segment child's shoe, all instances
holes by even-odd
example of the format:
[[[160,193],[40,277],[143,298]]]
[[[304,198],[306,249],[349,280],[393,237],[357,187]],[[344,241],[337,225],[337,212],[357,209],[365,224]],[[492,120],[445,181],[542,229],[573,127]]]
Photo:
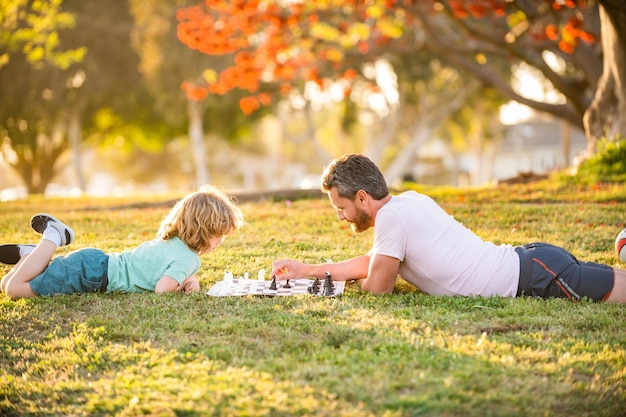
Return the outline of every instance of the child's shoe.
[[[23,252],[20,251],[20,247],[29,249],[27,253],[33,252],[31,251],[37,246],[33,244],[26,244],[22,245],[14,244],[4,244],[0,246],[0,263],[11,265],[17,264],[21,258]]]
[[[74,241],[74,231],[68,226],[57,219],[53,216],[45,213],[40,213],[32,217],[31,222],[31,227],[38,233],[42,234],[49,225],[58,231],[61,237],[61,242],[59,246],[63,246],[68,245]]]

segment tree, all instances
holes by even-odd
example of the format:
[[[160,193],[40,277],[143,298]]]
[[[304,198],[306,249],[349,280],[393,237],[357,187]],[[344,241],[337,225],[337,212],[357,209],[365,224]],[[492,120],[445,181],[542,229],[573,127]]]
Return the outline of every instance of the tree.
[[[59,168],[54,165],[69,147],[65,138],[65,123],[59,112],[62,105],[62,97],[58,92],[58,85],[67,79],[60,76],[64,71],[49,65],[44,65],[38,69],[33,68],[24,55],[15,53],[11,55],[10,64],[0,68],[0,84],[4,97],[11,97],[11,100],[3,100],[3,105],[0,109],[0,130],[3,144],[2,151],[5,158],[22,179],[29,193],[43,193],[47,184],[56,174]]]
[[[140,67],[144,82],[152,96],[155,109],[162,114],[165,121],[178,129],[187,131],[195,176],[194,184],[198,186],[211,181],[209,166],[212,153],[205,136],[210,133],[224,140],[235,141],[242,135],[246,117],[238,109],[238,100],[241,95],[236,92],[228,96],[209,95],[206,90],[196,88],[206,68],[219,69],[224,68],[232,61],[230,56],[208,56],[188,48],[181,44],[177,37],[176,19],[177,9],[192,4],[192,0],[156,0],[148,2],[137,0],[131,0],[131,10],[136,23],[133,32],[133,45],[141,58]]]
[[[602,52],[598,44],[600,21],[597,3],[584,0],[513,0],[481,0],[466,2],[458,0],[422,1],[379,0],[365,3],[343,0],[319,2],[285,3],[269,1],[235,1],[227,3],[209,0],[201,5],[179,10],[179,37],[183,43],[206,54],[218,55],[233,54],[233,64],[222,71],[207,71],[204,85],[194,87],[222,95],[237,88],[249,92],[249,97],[241,101],[242,111],[249,113],[272,100],[271,92],[285,93],[308,80],[324,85],[323,75],[336,79],[346,75],[346,69],[383,56],[430,51],[455,68],[462,68],[485,84],[498,90],[503,96],[556,116],[578,127],[583,127],[583,116],[591,101],[602,73]],[[562,102],[553,103],[540,101],[512,88],[509,80],[493,69],[493,64],[512,66],[523,62],[541,72],[563,98]],[[625,48],[623,41],[624,1],[600,1],[610,13],[603,12],[603,24],[610,18],[617,35],[603,37],[605,51],[614,48],[618,60]],[[624,112],[607,105],[611,100],[595,100],[618,120],[625,120]],[[623,66],[613,66],[616,77],[623,77]],[[597,91],[608,91],[612,84],[609,77],[603,88]]]
[[[370,62],[372,67],[376,67],[387,58],[396,69],[403,65],[403,81],[399,83],[403,95],[415,90],[417,81],[448,76],[447,89],[423,88],[427,83],[422,83],[420,97],[403,101],[401,118],[396,101],[384,105],[386,115],[371,112],[373,119],[379,119],[382,130],[370,125],[365,128],[366,142],[362,151],[377,160],[392,156],[386,174],[389,181],[393,182],[402,177],[414,159],[415,152],[446,118],[464,104],[464,99],[480,86],[470,83],[458,83],[458,71],[434,73],[427,70],[433,57],[430,53],[415,54],[414,50],[397,48],[392,55],[384,52],[392,38],[399,36],[398,22],[391,18],[385,19],[379,17],[375,29],[386,33],[371,42],[369,34],[375,31],[367,24],[359,23],[361,19],[368,21],[385,9],[377,7],[356,6],[351,1],[349,7],[340,7],[342,2],[331,2],[331,6],[320,11],[311,6],[311,2],[282,7],[278,4],[258,2],[213,3],[180,10],[179,15],[179,39],[191,47],[209,55],[233,55],[232,65],[223,71],[206,70],[203,85],[194,85],[194,93],[204,91],[224,95],[234,90],[245,91],[250,95],[239,102],[243,112],[249,114],[285,95],[305,97],[304,89],[323,88],[345,88],[345,98],[362,102],[373,95],[378,96],[377,100],[387,100],[384,90],[374,79],[362,76],[363,63]],[[310,124],[311,116],[305,116],[308,128],[303,132],[314,144],[318,154],[322,155],[328,152],[317,143],[320,139]],[[401,138],[396,129],[401,126],[410,132],[400,147],[398,142]],[[296,112],[310,113],[311,106],[305,105]],[[390,148],[396,149],[391,156],[383,150]],[[368,110],[359,103],[360,112]],[[343,108],[354,108],[347,103]],[[458,84],[459,91],[452,89]]]
[[[59,120],[48,117],[50,107],[46,104],[52,104],[52,90],[42,86],[39,79],[31,79],[28,74],[37,70],[46,77],[55,78],[51,73],[56,73],[83,59],[86,52],[85,48],[80,46],[73,49],[60,49],[59,31],[70,29],[75,26],[74,15],[60,10],[61,0],[45,1],[9,0],[0,4],[0,82],[5,99],[2,106],[0,124],[0,138],[6,146],[1,147],[3,154],[27,185],[29,192],[43,192],[48,181],[55,173],[54,163],[65,151],[67,146],[60,138],[62,126]],[[39,129],[48,129],[49,137],[39,134]],[[29,106],[25,100],[34,100]]]
[[[133,100],[134,88],[138,83],[137,58],[130,46],[129,32],[133,22],[128,12],[128,6],[112,0],[107,4],[73,0],[63,3],[65,13],[75,17],[75,28],[59,31],[57,37],[59,48],[70,50],[85,50],[82,62],[75,62],[66,67],[58,67],[45,60],[32,65],[29,59],[19,51],[10,52],[10,60],[0,71],[0,86],[11,100],[6,102],[0,110],[0,125],[6,158],[23,179],[29,193],[43,193],[47,185],[61,169],[61,159],[70,148],[80,188],[85,188],[80,159],[80,148],[84,126],[92,121],[92,117],[102,106],[110,106],[123,112]]]
[[[602,41],[604,56],[604,66],[602,75],[593,101],[587,110],[584,119],[586,133],[589,140],[589,151],[594,154],[597,140],[603,137],[609,138],[626,137],[626,1],[614,0],[599,0],[600,5],[600,17],[602,28]]]
[[[24,55],[29,63],[34,66],[39,66],[45,63],[61,68],[66,68],[73,63],[81,60],[86,52],[84,48],[60,50],[58,36],[60,30],[72,28],[75,24],[74,16],[70,13],[61,11],[62,0],[36,1],[22,0],[5,0],[0,5],[0,68],[10,61],[10,52],[18,52]]]

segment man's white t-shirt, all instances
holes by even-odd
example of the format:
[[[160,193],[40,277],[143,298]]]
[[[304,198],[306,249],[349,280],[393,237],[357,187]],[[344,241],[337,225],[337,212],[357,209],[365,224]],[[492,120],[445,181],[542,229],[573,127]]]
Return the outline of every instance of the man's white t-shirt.
[[[377,213],[375,221],[373,246],[370,255],[386,255],[400,260],[399,276],[426,293],[436,295],[490,296],[497,295],[512,297],[516,295],[519,279],[520,263],[519,256],[511,245],[498,245],[484,241],[449,215],[431,198],[413,191],[409,191],[397,196],[393,196]]]

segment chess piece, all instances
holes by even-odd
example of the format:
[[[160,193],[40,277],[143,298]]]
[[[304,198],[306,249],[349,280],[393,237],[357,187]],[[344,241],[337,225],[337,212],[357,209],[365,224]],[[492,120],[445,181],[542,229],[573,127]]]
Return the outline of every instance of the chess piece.
[[[272,281],[269,288],[271,290],[277,290],[276,279],[276,275],[272,276]]]
[[[317,277],[312,284],[307,288],[308,293],[313,294],[317,294],[319,293],[320,281]]]
[[[234,279],[233,276],[232,272],[228,271],[226,271],[224,275],[224,281],[227,286],[233,285],[232,284]]]
[[[286,288],[291,288],[291,285],[289,283],[289,279],[287,279],[285,284],[281,287]]]
[[[324,289],[324,294],[325,296],[329,296],[334,294],[334,286],[330,272],[326,272],[325,274]]]

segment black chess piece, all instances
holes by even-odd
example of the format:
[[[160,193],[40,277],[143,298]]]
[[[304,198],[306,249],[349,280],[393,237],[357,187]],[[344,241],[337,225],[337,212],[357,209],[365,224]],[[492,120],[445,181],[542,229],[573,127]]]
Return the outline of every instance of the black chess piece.
[[[316,278],[312,284],[307,288],[307,291],[311,294],[319,294],[320,280]]]
[[[326,272],[325,274],[324,289],[324,294],[325,296],[329,296],[334,294],[334,286],[330,272]]]
[[[281,287],[284,288],[291,288],[291,286],[289,282],[289,279],[287,279],[285,284]]]
[[[315,290],[315,293],[318,294],[320,292],[321,282],[317,277],[314,281],[313,285]]]
[[[276,278],[275,274],[273,277],[272,275],[272,281],[269,288],[271,290],[277,290]]]

